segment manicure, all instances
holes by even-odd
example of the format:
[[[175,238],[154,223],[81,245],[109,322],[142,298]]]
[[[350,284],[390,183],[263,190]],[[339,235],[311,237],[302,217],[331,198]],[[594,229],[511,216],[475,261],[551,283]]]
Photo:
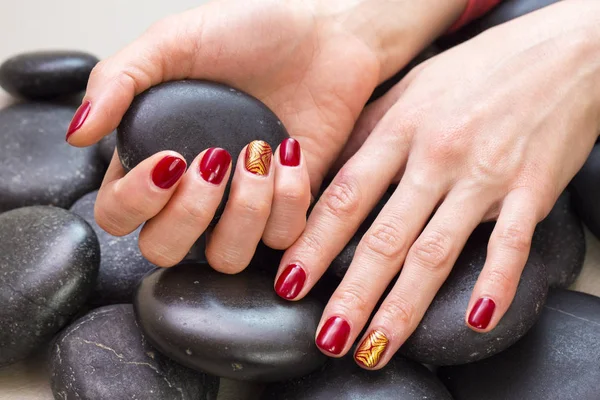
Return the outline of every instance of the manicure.
[[[201,176],[205,181],[216,185],[220,184],[228,171],[231,160],[230,154],[225,150],[221,148],[209,148],[204,155],[199,167]]]
[[[278,295],[283,298],[289,300],[295,299],[301,291],[306,280],[306,274],[303,268],[296,264],[289,264],[278,279],[275,286],[275,290]]]
[[[350,333],[350,327],[347,321],[346,321],[340,317],[330,317],[325,323],[321,329],[316,340],[316,343],[319,348],[329,353],[337,355],[341,353],[345,346]]]
[[[386,335],[382,332],[374,329],[362,342],[356,351],[354,358],[357,363],[367,368],[374,368],[379,362],[383,353],[388,345],[389,341]]]
[[[468,321],[469,325],[477,329],[486,329],[489,324],[491,320],[496,306],[493,300],[489,298],[479,298],[473,307],[469,316]]]
[[[162,189],[168,189],[174,185],[179,180],[186,170],[186,164],[184,160],[178,157],[172,156],[164,156],[156,165],[152,173],[152,180],[156,186]]]
[[[269,173],[272,155],[272,151],[269,144],[261,140],[257,140],[252,142],[247,146],[245,158],[245,166],[246,170],[256,175],[267,176]]]
[[[79,129],[80,129],[83,124],[87,118],[89,114],[91,107],[91,103],[88,101],[84,101],[77,110],[68,128],[65,141],[66,140],[68,141],[69,137]]]
[[[301,157],[300,145],[298,141],[292,138],[289,138],[284,140],[281,144],[280,149],[280,160],[282,165],[287,166],[298,166],[300,163],[300,155]]]

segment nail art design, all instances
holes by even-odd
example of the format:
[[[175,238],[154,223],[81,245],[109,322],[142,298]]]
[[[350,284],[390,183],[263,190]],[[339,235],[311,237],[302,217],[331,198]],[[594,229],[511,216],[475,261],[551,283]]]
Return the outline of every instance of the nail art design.
[[[250,172],[254,174],[263,176],[268,175],[270,167],[272,155],[272,151],[269,144],[261,140],[257,140],[250,143],[247,147],[245,158],[245,168]]]
[[[372,368],[377,365],[389,342],[389,341],[385,334],[377,330],[374,330],[365,338],[358,348],[355,354],[355,360],[360,364],[368,368]]]

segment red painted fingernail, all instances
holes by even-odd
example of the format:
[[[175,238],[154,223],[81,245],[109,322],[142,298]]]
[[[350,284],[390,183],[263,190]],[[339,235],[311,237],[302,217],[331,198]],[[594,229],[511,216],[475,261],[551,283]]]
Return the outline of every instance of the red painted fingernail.
[[[171,187],[179,180],[186,170],[186,164],[184,160],[178,157],[172,156],[165,156],[155,166],[152,173],[152,180],[156,186],[163,189],[167,189]]]
[[[283,298],[289,300],[296,298],[302,289],[306,280],[306,274],[303,268],[295,264],[289,264],[280,276],[275,285],[275,290],[278,295]]]
[[[281,164],[285,166],[298,166],[300,163],[301,152],[300,149],[300,145],[298,141],[292,138],[289,138],[284,140],[281,144],[280,149],[280,156]]]
[[[221,183],[227,172],[231,161],[231,156],[227,151],[221,148],[210,148],[204,155],[199,167],[202,178],[208,182],[217,185]]]
[[[339,317],[330,317],[325,323],[321,329],[316,340],[317,346],[321,349],[332,354],[340,354],[344,348],[350,333],[350,326],[347,321]]]
[[[486,329],[490,322],[494,311],[496,306],[493,300],[489,298],[479,298],[473,307],[469,316],[468,321],[469,325],[475,328],[480,329]]]
[[[88,101],[84,101],[86,102],[82,103],[75,113],[68,128],[66,136],[66,140],[68,141],[69,137],[81,127],[87,118],[89,114],[91,107],[91,103]]]

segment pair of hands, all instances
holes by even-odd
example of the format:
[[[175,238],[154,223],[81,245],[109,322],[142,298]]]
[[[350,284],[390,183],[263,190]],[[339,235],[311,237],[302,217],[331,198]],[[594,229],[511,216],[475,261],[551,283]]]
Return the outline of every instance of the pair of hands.
[[[245,150],[236,164],[231,195],[226,209],[209,242],[206,255],[214,268],[231,273],[244,269],[261,237],[272,246],[286,249],[274,286],[281,297],[296,301],[308,293],[390,185],[399,182],[398,187],[360,243],[347,274],[325,308],[315,342],[328,355],[341,356],[348,352],[390,282],[402,270],[399,278],[371,321],[355,359],[363,368],[381,369],[412,333],[450,271],[471,232],[482,221],[497,219],[484,268],[474,289],[465,317],[467,325],[482,333],[493,329],[510,305],[528,254],[535,225],[545,216],[592,149],[600,124],[600,64],[594,59],[600,40],[598,5],[586,0],[568,0],[498,27],[419,65],[381,99],[362,109],[376,85],[392,75],[453,23],[465,5],[465,0],[404,2],[365,0],[320,2],[224,0],[163,20],[121,52],[99,64],[91,75],[85,100],[90,103],[84,117],[77,117],[68,142],[79,147],[93,144],[116,127],[135,95],[160,82],[186,78],[208,79],[228,84],[256,96],[274,111],[303,149],[298,166],[283,165],[280,146],[265,176],[245,171]],[[220,200],[224,183],[214,185],[203,177],[204,152],[168,190],[155,186],[151,178],[159,161],[176,153],[156,154],[126,175],[114,157],[96,203],[97,222],[112,234],[127,234],[148,219],[140,238],[141,252],[157,265],[173,265],[206,228]],[[333,165],[340,169],[315,206],[307,222],[303,219],[311,197]]]

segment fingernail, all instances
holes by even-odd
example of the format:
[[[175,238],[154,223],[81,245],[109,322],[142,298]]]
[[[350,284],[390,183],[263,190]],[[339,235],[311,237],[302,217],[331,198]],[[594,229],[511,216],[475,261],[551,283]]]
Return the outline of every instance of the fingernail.
[[[250,143],[247,147],[245,158],[245,166],[246,170],[254,174],[263,176],[268,175],[270,168],[272,153],[270,145],[263,141],[257,140]]]
[[[317,346],[321,349],[332,354],[340,354],[344,348],[350,333],[350,327],[347,321],[346,321],[340,317],[331,317],[325,322],[318,335],[316,342]]]
[[[72,119],[68,128],[66,136],[66,140],[68,141],[69,137],[81,127],[87,118],[89,114],[91,107],[91,103],[88,101],[84,101],[86,102],[82,103],[75,113]]]
[[[275,290],[278,295],[283,298],[289,300],[296,298],[302,289],[306,280],[306,274],[303,268],[295,264],[289,264],[278,279],[275,286]]]
[[[383,353],[388,345],[389,341],[386,335],[382,332],[374,329],[362,342],[356,351],[355,356],[354,357],[357,363],[367,368],[374,368],[379,362]]]
[[[227,151],[221,148],[209,148],[204,155],[199,167],[202,178],[208,182],[217,185],[221,183],[227,172],[231,161],[231,156]]]
[[[155,166],[152,173],[152,180],[156,186],[162,189],[167,189],[171,187],[179,180],[186,170],[186,164],[184,160],[178,157],[172,156],[165,156]]]
[[[287,166],[298,166],[300,163],[301,152],[300,149],[300,145],[298,141],[292,138],[289,138],[284,140],[281,144],[280,149],[280,160],[282,165]]]
[[[472,309],[470,314],[468,320],[469,325],[475,328],[480,329],[486,329],[490,322],[494,311],[496,306],[493,300],[489,298],[479,298]]]

